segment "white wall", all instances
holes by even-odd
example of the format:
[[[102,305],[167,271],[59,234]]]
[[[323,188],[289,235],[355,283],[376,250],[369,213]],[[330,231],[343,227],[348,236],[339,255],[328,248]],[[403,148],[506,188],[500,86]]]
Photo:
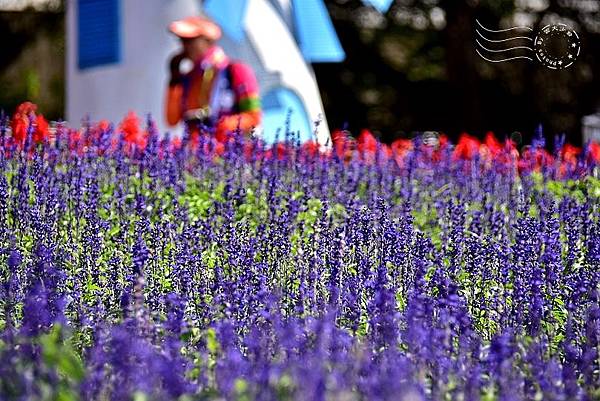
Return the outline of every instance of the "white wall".
[[[67,119],[72,126],[78,126],[82,118],[88,114],[95,121],[105,118],[117,124],[131,108],[143,118],[149,112],[157,122],[162,133],[167,129],[163,115],[165,88],[168,78],[168,56],[178,48],[178,41],[166,28],[171,21],[200,12],[198,0],[121,0],[121,60],[119,64],[100,66],[79,71],[77,64],[77,0],[69,0],[67,8],[67,79],[66,87]]]

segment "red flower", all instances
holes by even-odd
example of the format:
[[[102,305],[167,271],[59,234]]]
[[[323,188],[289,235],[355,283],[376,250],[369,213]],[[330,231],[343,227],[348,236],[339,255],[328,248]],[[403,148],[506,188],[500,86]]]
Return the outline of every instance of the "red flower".
[[[493,132],[489,131],[486,135],[484,142],[485,145],[492,156],[495,156],[501,152],[502,152],[503,148],[502,144],[499,142]]]
[[[300,152],[301,155],[307,156],[312,158],[319,154],[319,144],[313,140],[310,140],[305,142],[301,145]]]
[[[68,133],[68,140],[69,148],[71,152],[75,152],[80,155],[83,153],[82,146],[82,134],[80,130],[78,130],[70,129]]]
[[[28,117],[16,113],[11,122],[12,136],[13,140],[18,143],[23,144],[27,136],[27,132],[29,125],[29,121]]]
[[[33,134],[33,140],[37,143],[41,143],[45,141],[49,138],[49,132],[50,134],[48,122],[46,120],[43,115],[39,115],[36,119],[36,128]]]
[[[103,132],[107,132],[110,127],[111,123],[107,120],[102,120],[97,123],[97,127],[98,131]]]
[[[279,160],[283,160],[286,156],[288,154],[289,150],[283,142],[279,142],[269,148],[265,153],[265,157],[268,159],[275,157]]]
[[[32,140],[37,143],[41,143],[49,138],[49,126],[47,121],[41,114],[37,116],[36,115],[37,106],[30,102],[24,102],[19,105],[11,121],[12,137],[15,142],[22,145],[25,141],[31,124],[33,124],[32,129]]]
[[[233,138],[232,130],[228,130],[226,126],[222,124],[217,127],[214,137],[220,143],[225,143]]]
[[[339,129],[335,129],[331,134],[332,143],[335,145],[337,142],[346,138],[346,135]]]
[[[16,114],[21,114],[19,115],[27,116],[37,111],[37,105],[31,102],[23,102],[17,107]]]
[[[576,164],[577,160],[577,156],[581,153],[581,148],[579,148],[567,143],[563,146],[561,150],[561,154],[563,161],[564,161],[571,164]]]
[[[183,143],[181,138],[179,137],[174,137],[171,142],[173,149],[179,149],[182,147],[182,143]]]
[[[145,148],[147,141],[147,132],[140,129],[140,121],[135,112],[130,111],[123,120],[120,125],[119,128],[123,136],[124,141],[130,144],[139,146],[141,148]]]
[[[441,149],[445,148],[448,144],[448,137],[444,134],[443,133],[439,135],[439,148]]]
[[[25,141],[27,137],[29,126],[32,120],[35,119],[35,111],[37,110],[37,106],[30,102],[24,102],[19,105],[16,110],[13,116],[11,123],[12,134],[13,140],[17,143],[22,145]]]
[[[363,129],[360,134],[357,141],[357,147],[362,159],[368,163],[374,163],[378,157],[380,161],[385,161],[390,157],[392,153],[390,148],[386,145],[379,142],[372,134],[369,130]]]
[[[373,153],[377,152],[378,145],[378,141],[372,134],[369,130],[363,129],[357,139],[357,147],[360,153],[364,153],[366,152]]]
[[[393,142],[392,141],[391,147],[392,151],[394,154],[401,153],[405,153],[408,151],[413,149],[413,142],[409,139],[398,139]]]
[[[405,155],[413,149],[413,142],[409,139],[398,139],[391,143],[391,152],[396,161],[397,165],[401,168],[403,166]]]
[[[463,132],[460,137],[458,142],[454,150],[453,158],[457,159],[470,160],[476,156],[479,152],[480,146],[481,145],[478,139],[471,136]]]
[[[588,147],[589,156],[596,165],[600,164],[600,143],[596,142],[591,142],[588,146]]]
[[[390,146],[386,144],[380,144],[380,150],[382,158],[382,159],[386,160],[390,157],[392,156],[392,151]]]

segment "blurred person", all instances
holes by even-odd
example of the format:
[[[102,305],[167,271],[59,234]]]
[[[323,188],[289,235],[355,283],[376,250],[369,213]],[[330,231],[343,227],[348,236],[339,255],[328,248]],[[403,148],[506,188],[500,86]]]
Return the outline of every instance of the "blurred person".
[[[197,141],[200,134],[213,129],[218,142],[224,142],[230,133],[239,129],[247,135],[260,124],[262,115],[257,81],[251,67],[241,62],[230,60],[221,47],[216,44],[222,34],[220,27],[209,18],[197,16],[193,16],[170,23],[169,30],[180,38],[182,47],[180,52],[170,59],[170,77],[166,99],[166,118],[169,125],[174,126],[183,120],[187,126],[188,140]],[[181,63],[187,59],[193,63],[192,69],[185,73],[181,71]]]

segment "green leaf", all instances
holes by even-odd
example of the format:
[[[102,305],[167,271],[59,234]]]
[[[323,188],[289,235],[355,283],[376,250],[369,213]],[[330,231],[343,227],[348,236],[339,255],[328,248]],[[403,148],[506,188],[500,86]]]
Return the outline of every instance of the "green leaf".
[[[61,326],[57,324],[51,330],[48,334],[41,336],[39,341],[42,346],[42,352],[43,358],[48,367],[57,369],[59,373],[65,377],[73,380],[76,382],[81,382],[85,376],[85,371],[82,362],[68,343],[61,340],[61,334],[62,330]]]
[[[208,350],[213,354],[217,353],[220,349],[220,345],[218,342],[215,330],[213,328],[209,328],[206,332],[206,341]]]
[[[133,398],[132,396],[133,401],[147,401],[148,399],[147,395],[143,392],[141,391],[137,391],[133,393]]]

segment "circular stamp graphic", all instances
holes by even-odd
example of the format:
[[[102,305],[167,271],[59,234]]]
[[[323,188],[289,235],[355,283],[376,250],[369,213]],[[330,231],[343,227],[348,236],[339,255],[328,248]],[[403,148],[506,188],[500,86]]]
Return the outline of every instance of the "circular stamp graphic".
[[[579,55],[581,49],[579,35],[567,26],[563,24],[557,24],[553,25],[548,25],[543,28],[535,38],[534,43],[534,49],[536,56],[541,63],[547,67],[553,69],[562,69],[567,68],[572,65]]]

